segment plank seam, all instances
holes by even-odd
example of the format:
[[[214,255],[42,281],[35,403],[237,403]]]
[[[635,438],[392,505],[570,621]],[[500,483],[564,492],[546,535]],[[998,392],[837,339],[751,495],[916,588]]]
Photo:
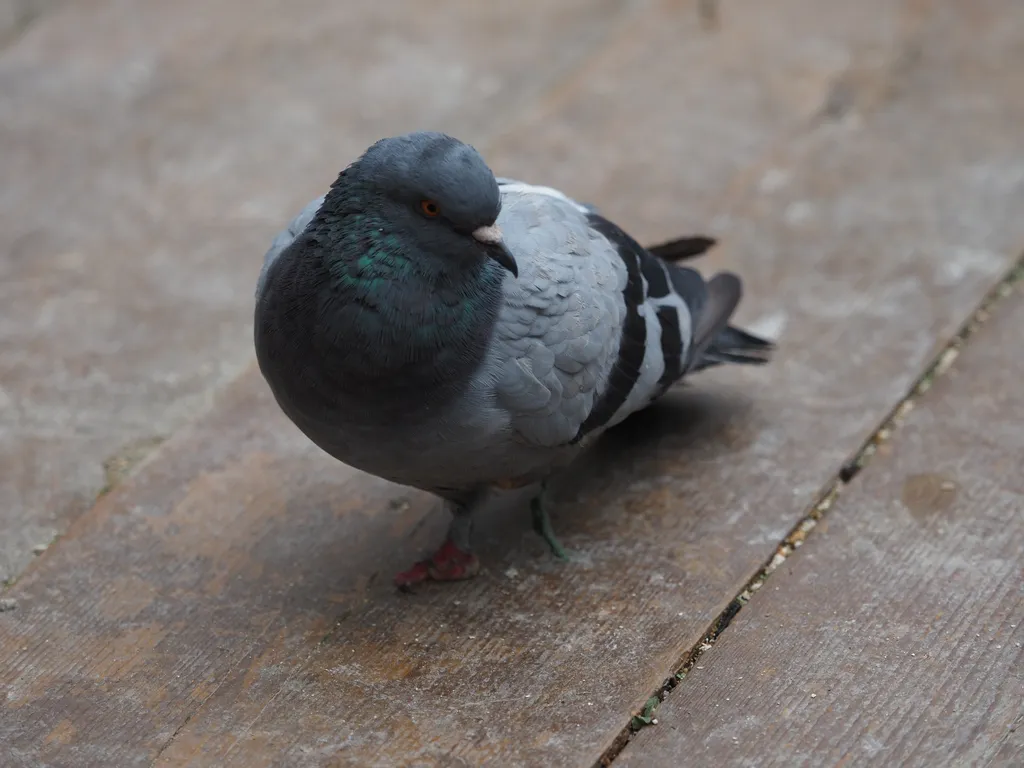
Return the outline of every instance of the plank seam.
[[[989,768],[996,764],[996,760],[999,759],[999,753],[1012,736],[1019,729],[1024,725],[1024,714],[1020,714],[994,745],[991,756],[985,762],[983,768]]]
[[[987,320],[994,306],[1012,294],[1018,284],[1024,283],[1024,253],[986,294],[980,303],[949,341],[945,343],[913,385],[849,461],[842,465],[836,475],[827,482],[824,490],[810,509],[779,543],[774,553],[714,619],[696,644],[691,647],[674,666],[675,670],[647,700],[655,698],[660,702],[681,683],[765,582],[802,544],[829,511],[843,491],[871,461],[882,444],[889,442],[903,424],[907,415],[931,388],[935,380],[948,372],[966,343]],[[612,743],[595,764],[595,768],[606,768],[614,763],[636,732],[648,722],[657,725],[657,719],[652,717],[656,706],[645,706],[643,713],[647,719],[641,721],[634,712]]]

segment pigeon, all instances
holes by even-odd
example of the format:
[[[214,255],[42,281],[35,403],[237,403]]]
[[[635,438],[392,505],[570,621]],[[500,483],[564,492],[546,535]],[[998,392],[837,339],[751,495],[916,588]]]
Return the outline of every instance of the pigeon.
[[[453,516],[446,539],[434,554],[394,577],[402,590],[426,581],[455,581],[476,575],[481,565],[471,546],[473,512],[491,493],[530,486],[536,490],[530,503],[534,528],[560,557],[566,556],[551,527],[544,495],[549,480],[609,428],[653,402],[687,374],[725,363],[762,364],[769,361],[775,344],[728,324],[741,298],[741,279],[725,271],[706,279],[684,263],[714,246],[712,238],[687,237],[648,250],[595,209],[554,189],[495,176],[476,149],[444,133],[423,131],[382,139],[341,172],[325,196],[309,203],[271,243],[257,282],[253,336],[259,367],[283,413],[316,445],[350,467],[439,496]]]

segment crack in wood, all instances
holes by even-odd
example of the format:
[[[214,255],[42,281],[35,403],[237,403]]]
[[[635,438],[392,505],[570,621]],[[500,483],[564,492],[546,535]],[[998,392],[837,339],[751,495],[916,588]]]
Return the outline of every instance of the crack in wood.
[[[840,468],[808,512],[781,541],[771,559],[766,562],[716,617],[697,643],[675,664],[675,670],[651,696],[661,701],[686,678],[704,653],[711,649],[719,637],[775,570],[788,559],[829,511],[846,486],[869,464],[881,445],[891,440],[916,402],[929,391],[935,380],[948,372],[965,344],[987,320],[995,304],[1011,295],[1017,283],[1024,283],[1024,253],[989,291],[955,334],[946,342],[911,388],[857,452],[854,457]],[[633,713],[612,743],[595,764],[595,768],[606,768],[614,763],[637,731],[633,726]]]

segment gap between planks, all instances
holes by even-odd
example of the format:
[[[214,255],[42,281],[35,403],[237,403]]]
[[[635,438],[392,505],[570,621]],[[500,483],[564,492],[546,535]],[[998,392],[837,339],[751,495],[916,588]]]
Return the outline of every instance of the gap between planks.
[[[641,712],[632,715],[609,747],[597,761],[594,768],[606,768],[613,763],[642,725],[634,725],[638,716],[645,716],[652,725],[657,723],[654,714],[658,705],[683,681],[705,652],[711,649],[719,637],[775,570],[790,557],[828,512],[842,492],[870,462],[881,445],[889,441],[919,399],[927,393],[935,379],[949,371],[964,345],[985,322],[995,304],[1013,293],[1015,284],[1024,282],[1024,253],[987,293],[980,303],[958,330],[933,358],[923,373],[849,461],[842,466],[804,516],[779,543],[774,554],[729,602],[724,609],[711,623],[698,642],[688,650],[674,666],[675,671],[648,698]]]

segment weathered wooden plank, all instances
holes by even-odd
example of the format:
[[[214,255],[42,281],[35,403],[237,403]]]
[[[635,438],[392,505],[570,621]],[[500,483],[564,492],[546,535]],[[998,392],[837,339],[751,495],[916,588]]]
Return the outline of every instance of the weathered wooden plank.
[[[329,185],[342,162],[381,136],[427,124],[481,142],[577,62],[632,9],[612,0],[505,4],[411,3],[399,14],[380,4],[303,0],[285,3],[263,0],[156,2],[93,1],[55,7],[0,56],[0,338],[0,582],[14,578],[32,558],[33,547],[48,544],[124,470],[208,404],[210,390],[227,384],[250,363],[253,275],[261,252],[287,216]]]
[[[991,318],[968,343],[950,371],[918,403],[885,451],[862,472],[807,542],[766,583],[683,684],[676,688],[658,710],[659,725],[641,732],[614,764],[625,766],[672,765],[681,753],[702,765],[1020,766],[1024,758],[1018,730],[1024,723],[1024,480],[1020,471],[1024,448],[1024,358],[1019,353],[1024,325],[1024,285],[997,306]]]
[[[998,750],[986,767],[997,768],[1018,766],[1024,763],[1024,714],[1017,719],[1017,721],[1006,731]]]
[[[582,562],[556,565],[529,532],[525,514],[493,514],[481,523],[481,554],[489,569],[478,581],[403,597],[392,592],[388,576],[434,542],[445,522],[426,498],[347,471],[319,455],[279,416],[255,371],[242,377],[203,421],[172,439],[155,462],[97,506],[14,589],[20,608],[0,616],[0,672],[8,697],[0,732],[17,759],[103,764],[147,761],[158,752],[165,764],[423,763],[584,764],[594,759],[665,673],[762,561],[820,488],[896,402],[936,348],[977,302],[1024,238],[1014,197],[1024,176],[1015,127],[1024,113],[1012,75],[1016,43],[975,5],[951,19],[927,6],[902,25],[887,3],[859,16],[864,43],[844,45],[853,28],[845,4],[790,0],[759,16],[726,18],[719,34],[759,41],[757,26],[787,23],[810,34],[808,69],[824,49],[847,63],[818,82],[817,104],[845,104],[845,117],[815,122],[776,152],[757,150],[724,134],[699,152],[704,167],[728,171],[733,153],[753,159],[733,189],[716,189],[729,263],[751,278],[746,316],[787,325],[779,363],[767,370],[712,373],[693,391],[617,431],[563,490],[555,524]],[[516,129],[498,143],[494,161],[537,181],[564,151],[567,129],[588,152],[574,156],[586,173],[615,164],[590,198],[646,236],[665,234],[643,218],[647,188],[688,203],[691,157],[646,152],[643,120],[626,123],[613,143],[584,106],[592,99],[618,97],[643,115],[676,109],[673,125],[687,131],[689,104],[664,102],[678,82],[704,79],[678,41],[685,9],[658,6],[542,109],[524,115],[524,141]],[[721,100],[701,107],[722,110],[710,125],[762,119],[766,134],[796,127],[812,110],[801,100],[768,109],[748,80],[794,46],[782,35],[757,58],[736,41],[712,60]],[[967,27],[980,50],[970,52],[957,36]]]
[[[526,521],[491,520],[485,554],[493,569],[488,581],[403,602],[376,585],[344,604],[348,612],[306,662],[254,659],[208,703],[164,753],[168,763],[266,762],[270,756],[384,765],[409,761],[514,764],[589,764],[700,631],[797,517],[794,513],[908,385],[958,315],[948,271],[969,263],[1001,269],[1024,238],[1006,193],[1019,191],[1018,139],[1010,133],[998,155],[1018,169],[991,198],[989,181],[952,192],[932,179],[968,176],[965,161],[995,170],[973,145],[1007,129],[1024,105],[996,82],[979,113],[939,125],[922,115],[987,83],[1006,65],[1007,48],[998,46],[975,72],[965,42],[951,46],[948,38],[958,24],[980,24],[973,17],[931,18],[926,11],[900,25],[879,11],[876,22],[907,37],[876,41],[886,52],[881,63],[856,57],[839,82],[848,84],[846,122],[825,125],[763,169],[768,179],[792,173],[788,188],[737,207],[746,221],[726,233],[733,262],[757,284],[779,286],[792,328],[783,364],[771,371],[753,373],[731,391],[741,402],[716,401],[709,421],[692,425],[694,400],[639,421],[594,460],[588,482],[567,493],[556,523],[571,545],[588,556],[593,570],[557,569],[521,554],[544,552],[528,535],[510,554],[503,545],[521,536]],[[510,138],[497,153],[507,167],[558,166],[565,120],[573,120],[579,147],[605,124],[575,110],[595,96],[588,86],[564,95],[564,109],[541,110],[520,143]],[[661,183],[666,199],[688,199],[685,175],[647,170],[645,177],[612,171],[600,189],[641,189]],[[642,158],[643,127],[634,124],[632,136],[623,129],[600,157],[614,166],[616,153]],[[671,51],[668,20],[658,19],[631,43],[648,51]],[[607,66],[626,82],[615,93],[622,98],[639,90],[622,66],[627,41],[612,45]],[[646,110],[630,104],[638,113],[657,113],[668,87],[652,72]],[[639,213],[648,198],[634,193],[621,202],[632,224],[649,233]],[[771,311],[774,299],[753,289],[749,316]],[[413,541],[428,547],[442,523],[435,515]],[[908,51],[924,47],[921,70],[904,63]],[[815,14],[811,7],[788,6],[793,15],[778,24]],[[1003,209],[1001,223],[984,225],[994,203]],[[586,73],[586,83],[610,81],[599,67]],[[981,23],[979,40],[989,43],[997,28]],[[830,446],[813,439],[824,428],[831,436]],[[401,554],[376,571],[385,578]],[[577,159],[590,175],[601,164]],[[648,60],[634,53],[638,70]]]

